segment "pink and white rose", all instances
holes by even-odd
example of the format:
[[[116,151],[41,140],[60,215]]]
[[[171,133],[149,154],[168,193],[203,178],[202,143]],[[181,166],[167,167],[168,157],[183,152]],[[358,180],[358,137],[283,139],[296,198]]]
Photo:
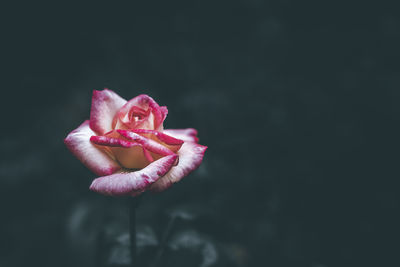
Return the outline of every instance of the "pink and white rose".
[[[120,196],[124,195],[135,196],[147,190],[159,192],[166,189],[183,178],[200,165],[207,147],[198,144],[197,131],[191,128],[185,129],[164,129],[163,124],[168,112],[167,107],[158,105],[152,98],[144,94],[127,101],[111,90],[105,89],[101,91],[93,91],[90,120],[84,121],[79,127],[68,134],[64,141],[69,150],[87,167],[100,177],[95,179],[90,186],[91,190],[107,195]]]

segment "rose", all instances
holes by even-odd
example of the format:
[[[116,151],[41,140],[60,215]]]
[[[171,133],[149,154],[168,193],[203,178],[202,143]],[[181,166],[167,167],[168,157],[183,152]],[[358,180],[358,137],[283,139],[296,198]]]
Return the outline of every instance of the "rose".
[[[101,91],[93,91],[90,119],[82,123],[79,127],[68,134],[64,141],[69,150],[87,167],[100,177],[95,179],[90,186],[91,190],[107,195],[119,196],[124,195],[136,196],[147,190],[154,191],[162,191],[183,178],[200,165],[207,147],[198,144],[197,131],[191,128],[187,129],[163,129],[163,124],[168,112],[165,106],[160,107],[152,98],[146,95],[140,95],[127,102],[111,90],[105,89]]]

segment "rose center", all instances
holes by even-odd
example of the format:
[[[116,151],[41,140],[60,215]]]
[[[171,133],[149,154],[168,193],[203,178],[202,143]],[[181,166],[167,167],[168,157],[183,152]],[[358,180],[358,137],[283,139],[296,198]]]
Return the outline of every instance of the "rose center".
[[[134,106],[130,109],[129,114],[129,119],[130,121],[134,121],[136,122],[141,120],[148,116],[150,110],[145,110],[136,106]]]

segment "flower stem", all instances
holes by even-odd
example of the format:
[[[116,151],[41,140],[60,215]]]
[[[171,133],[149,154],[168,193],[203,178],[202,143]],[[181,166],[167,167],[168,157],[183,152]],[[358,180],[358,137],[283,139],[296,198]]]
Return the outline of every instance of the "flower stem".
[[[138,266],[137,262],[136,241],[136,210],[138,206],[139,202],[139,198],[137,197],[133,197],[131,198],[130,198],[128,203],[129,209],[129,221],[130,241],[130,247],[131,261],[131,265],[132,267],[136,267]]]

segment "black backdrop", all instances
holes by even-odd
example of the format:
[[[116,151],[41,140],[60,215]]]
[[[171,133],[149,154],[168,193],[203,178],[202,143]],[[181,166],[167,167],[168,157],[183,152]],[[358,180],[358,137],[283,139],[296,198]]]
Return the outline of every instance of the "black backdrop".
[[[110,88],[127,99],[145,92],[170,109],[165,128],[195,127],[199,130],[200,143],[208,146],[204,162],[199,169],[164,193],[144,195],[138,211],[140,262],[143,267],[152,259],[167,225],[172,225],[158,266],[396,266],[398,250],[399,174],[398,165],[400,78],[400,20],[395,8],[384,4],[328,3],[292,1],[270,2],[252,0],[214,3],[143,3],[132,8],[111,6],[106,14],[96,10],[82,11],[86,20],[78,19],[74,12],[37,7],[18,7],[7,17],[2,39],[4,56],[2,62],[4,68],[1,95],[1,128],[0,201],[1,205],[0,236],[0,266],[123,266],[129,260],[126,249],[127,217],[123,199],[107,198],[89,191],[88,187],[95,176],[82,166],[64,147],[63,138],[89,116],[92,89]]]

